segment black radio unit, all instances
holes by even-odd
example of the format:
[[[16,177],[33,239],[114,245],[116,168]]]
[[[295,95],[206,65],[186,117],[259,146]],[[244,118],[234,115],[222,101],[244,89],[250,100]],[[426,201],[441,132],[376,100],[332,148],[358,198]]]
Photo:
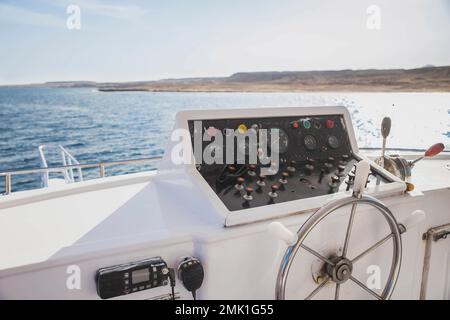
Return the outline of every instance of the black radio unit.
[[[128,294],[161,286],[167,286],[169,283],[169,269],[165,261],[160,257],[156,257],[135,262],[109,267],[98,270],[96,275],[97,293],[103,299],[107,299]]]

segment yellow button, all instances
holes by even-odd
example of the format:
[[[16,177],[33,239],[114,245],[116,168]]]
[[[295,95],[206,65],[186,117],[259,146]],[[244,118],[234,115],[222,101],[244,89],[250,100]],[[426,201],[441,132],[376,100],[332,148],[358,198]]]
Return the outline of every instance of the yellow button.
[[[238,127],[238,131],[242,134],[246,133],[248,130],[247,126],[244,124],[240,124]]]

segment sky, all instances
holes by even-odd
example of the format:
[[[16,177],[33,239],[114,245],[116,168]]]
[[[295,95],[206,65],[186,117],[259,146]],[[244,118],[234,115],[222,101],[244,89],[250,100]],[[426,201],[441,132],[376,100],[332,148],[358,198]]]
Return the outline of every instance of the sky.
[[[413,68],[428,65],[450,65],[450,0],[344,0],[340,1],[326,0],[147,0],[36,0],[18,1],[0,0],[0,84],[16,84],[83,80],[107,82],[134,81],[203,76],[227,76],[236,72],[247,71],[326,70],[382,68]],[[75,22],[73,12],[67,13],[68,5],[76,5],[80,10],[80,29],[68,29],[67,21]]]

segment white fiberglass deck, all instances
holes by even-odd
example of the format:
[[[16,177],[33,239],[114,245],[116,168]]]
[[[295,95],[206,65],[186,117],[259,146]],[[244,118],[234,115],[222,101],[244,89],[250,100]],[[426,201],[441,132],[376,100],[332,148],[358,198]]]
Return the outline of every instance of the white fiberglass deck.
[[[263,256],[272,250],[265,245],[267,221],[231,228],[223,228],[223,221],[207,213],[207,209],[194,204],[197,194],[185,199],[176,196],[176,184],[154,183],[155,171],[131,175],[113,177],[44,189],[17,193],[0,198],[0,296],[15,298],[7,292],[9,286],[14,284],[8,280],[49,268],[61,268],[63,278],[65,266],[72,263],[81,264],[85,261],[97,259],[106,265],[116,263],[140,256],[144,257],[152,252],[163,254],[169,262],[175,260],[181,253],[190,254],[194,251],[211,261],[218,252],[210,249],[210,245],[220,240],[236,241],[246,238],[253,240],[240,241],[238,247],[231,250],[224,245],[220,245],[220,251],[228,257],[238,255],[244,260],[252,261],[245,273],[249,273],[256,261],[269,261],[273,258]],[[450,160],[431,159],[420,162],[413,170],[413,182],[417,188],[410,194],[382,199],[392,210],[399,220],[416,208],[426,211],[427,219],[414,233],[414,240],[407,240],[413,235],[407,235],[404,239],[403,273],[410,271],[410,275],[406,274],[399,280],[398,297],[418,298],[420,266],[414,265],[408,266],[408,261],[422,261],[423,248],[416,248],[420,242],[417,238],[430,227],[450,222],[450,171],[446,166]],[[256,293],[249,289],[242,290],[238,293],[230,290],[218,294],[217,287],[222,288],[226,286],[225,280],[214,280],[211,274],[210,282],[216,282],[216,288],[206,287],[203,292],[204,298],[243,298],[251,296],[258,298],[271,298],[274,290],[263,293]],[[306,214],[278,219],[295,231],[310,214]],[[95,289],[88,279],[85,284],[92,289],[89,293],[74,293],[66,298],[96,298]],[[41,298],[54,297],[60,289],[51,289]],[[99,265],[90,263],[89,269],[92,273]],[[251,247],[252,241],[262,242],[258,247]],[[413,280],[410,285],[401,285]],[[182,251],[173,249],[180,246]],[[213,263],[206,267],[211,270]],[[234,265],[227,270],[234,270]]]

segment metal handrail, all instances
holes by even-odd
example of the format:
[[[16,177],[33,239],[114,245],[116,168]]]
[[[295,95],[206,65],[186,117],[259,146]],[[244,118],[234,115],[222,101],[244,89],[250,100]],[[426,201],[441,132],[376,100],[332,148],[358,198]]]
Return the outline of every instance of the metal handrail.
[[[48,145],[40,145],[38,149],[40,157],[41,165],[42,168],[48,168],[47,161],[45,155],[45,149],[52,149],[60,151],[61,155],[62,164],[63,166],[75,164],[79,164],[78,160],[66,149],[61,145],[46,144]],[[61,170],[62,173],[67,184],[68,183],[72,183],[76,182],[74,174],[74,169],[69,168],[65,170]],[[49,179],[49,172],[42,173],[42,183],[43,187],[48,187]],[[83,181],[82,169],[79,167],[75,168],[78,173],[78,179],[80,182]]]
[[[4,172],[0,172],[0,177],[3,176],[5,177],[5,195],[9,195],[12,191],[11,189],[12,185],[11,181],[12,176],[16,175],[31,174],[39,173],[60,172],[64,170],[82,168],[80,169],[96,168],[96,166],[99,170],[99,174],[100,178],[104,178],[106,174],[105,167],[118,165],[135,164],[156,161],[161,160],[163,156],[155,156],[157,157],[152,157],[137,159],[132,159],[116,161],[103,162],[88,164],[75,164],[55,167],[41,168],[8,171]]]

